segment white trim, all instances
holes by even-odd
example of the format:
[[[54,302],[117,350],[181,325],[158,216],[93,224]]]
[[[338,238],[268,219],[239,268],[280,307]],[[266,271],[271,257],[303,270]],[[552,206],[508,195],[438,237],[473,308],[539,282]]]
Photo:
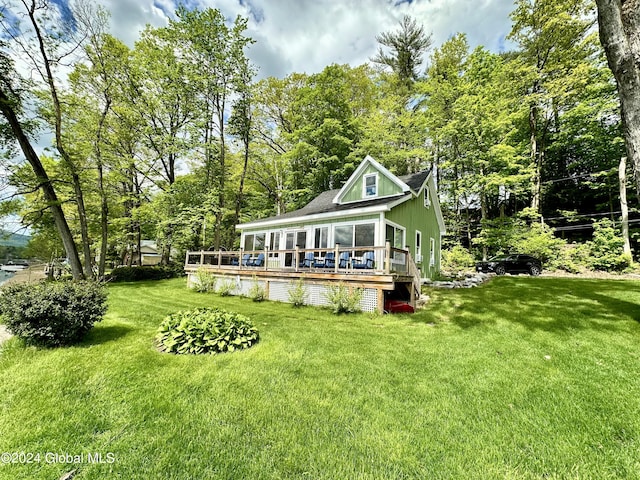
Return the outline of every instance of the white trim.
[[[431,267],[435,266],[435,251],[436,245],[434,237],[430,237],[430,241],[429,248],[430,252],[429,253],[429,266]]]
[[[431,205],[434,209],[439,228],[442,236],[446,234],[446,228],[440,204],[435,185],[435,181],[433,176],[433,172],[430,172],[422,186],[418,191],[418,195],[424,194],[422,189],[429,188],[430,197]],[[396,205],[390,206],[392,207]]]
[[[377,172],[366,174],[362,176],[362,199],[374,198],[378,197],[379,189],[379,177]],[[367,194],[367,179],[372,177],[375,179],[374,192],[371,196]]]
[[[304,222],[305,223],[317,220],[357,216],[371,214],[375,214],[388,211],[393,207],[402,202],[378,205],[370,207],[363,207],[354,209],[315,214],[284,218],[277,218],[269,220],[259,221],[236,225],[236,229],[246,229],[261,228],[267,226],[274,226],[292,224]],[[406,196],[402,201],[408,200],[412,196]]]
[[[403,193],[409,192],[410,188],[396,176],[370,156],[367,155],[342,187],[333,200],[333,203],[340,204],[342,203],[342,198],[354,185],[356,180],[369,164],[372,166],[394,183],[401,189]]]

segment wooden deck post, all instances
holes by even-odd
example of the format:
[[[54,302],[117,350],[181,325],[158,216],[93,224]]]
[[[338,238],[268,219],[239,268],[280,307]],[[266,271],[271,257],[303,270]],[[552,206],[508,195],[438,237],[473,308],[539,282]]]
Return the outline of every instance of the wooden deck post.
[[[334,247],[334,272],[338,273],[339,259],[339,250],[340,244],[338,243],[336,243]]]
[[[384,262],[385,274],[389,274],[391,270],[391,245],[389,241],[387,241],[385,245],[385,255]]]
[[[266,272],[268,269],[268,265],[269,259],[268,248],[265,244],[264,251],[264,268],[263,268]]]
[[[383,314],[384,314],[384,290],[378,287],[377,292],[377,307],[378,313]]]
[[[239,262],[238,267],[241,271],[243,267],[243,264],[242,266],[244,253],[243,247],[240,247],[239,254]]]
[[[294,263],[295,272],[298,272],[299,253],[299,246],[297,245],[295,245],[295,249],[293,261]]]
[[[222,250],[219,250],[218,253],[218,266],[220,267],[222,264]]]
[[[204,265],[204,252],[202,249],[200,252],[200,264],[201,266]]]

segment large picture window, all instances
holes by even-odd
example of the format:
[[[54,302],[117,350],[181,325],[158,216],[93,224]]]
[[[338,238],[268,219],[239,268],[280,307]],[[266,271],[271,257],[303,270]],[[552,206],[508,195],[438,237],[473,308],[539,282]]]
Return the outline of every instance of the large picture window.
[[[375,242],[375,224],[372,223],[368,224],[359,224],[339,225],[334,228],[334,243],[338,243],[342,246],[347,247],[367,247],[374,246]]]
[[[393,247],[401,249],[405,247],[404,233],[404,229],[397,227],[393,225],[387,224],[386,227],[386,241],[390,242]]]

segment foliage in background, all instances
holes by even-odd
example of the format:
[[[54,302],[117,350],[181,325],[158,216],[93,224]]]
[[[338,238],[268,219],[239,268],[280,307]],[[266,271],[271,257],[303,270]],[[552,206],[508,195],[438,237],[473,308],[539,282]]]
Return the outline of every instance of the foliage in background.
[[[115,282],[125,282],[149,280],[159,280],[179,277],[184,275],[184,266],[181,264],[172,264],[168,265],[146,266],[136,266],[132,267],[124,266],[120,266],[113,269],[111,273],[107,277],[108,281]]]
[[[207,354],[227,352],[248,348],[260,340],[258,331],[246,316],[220,309],[201,308],[189,311],[180,311],[167,316],[160,325],[156,338],[157,345],[161,351],[178,354]]]
[[[107,309],[107,293],[103,284],[84,281],[82,282],[50,282],[14,284],[3,288],[0,292],[0,314],[9,331],[31,344],[48,347],[56,347],[74,344],[82,340],[96,322],[100,322]]]
[[[299,307],[305,305],[307,301],[308,289],[302,277],[297,280],[291,282],[288,288],[288,298],[289,302],[295,307]]]
[[[324,295],[331,309],[334,314],[359,312],[362,310],[361,303],[364,291],[360,288],[350,288],[340,282],[341,283],[329,285]]]

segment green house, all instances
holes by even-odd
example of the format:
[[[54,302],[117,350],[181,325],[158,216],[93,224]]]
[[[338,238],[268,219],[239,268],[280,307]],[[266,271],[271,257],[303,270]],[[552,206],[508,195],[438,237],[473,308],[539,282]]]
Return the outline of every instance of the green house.
[[[243,251],[291,251],[296,248],[305,251],[312,249],[326,250],[337,247],[367,250],[367,247],[375,247],[377,252],[384,247],[393,249],[390,262],[406,262],[399,250],[408,252],[423,278],[432,278],[440,269],[441,238],[446,232],[432,171],[425,171],[403,176],[396,176],[369,155],[361,163],[341,189],[323,192],[301,209],[272,217],[237,225],[237,229],[241,232],[241,247]],[[284,263],[282,267],[291,267],[302,260],[289,252],[287,257],[277,260]],[[376,257],[377,265],[384,260]]]

